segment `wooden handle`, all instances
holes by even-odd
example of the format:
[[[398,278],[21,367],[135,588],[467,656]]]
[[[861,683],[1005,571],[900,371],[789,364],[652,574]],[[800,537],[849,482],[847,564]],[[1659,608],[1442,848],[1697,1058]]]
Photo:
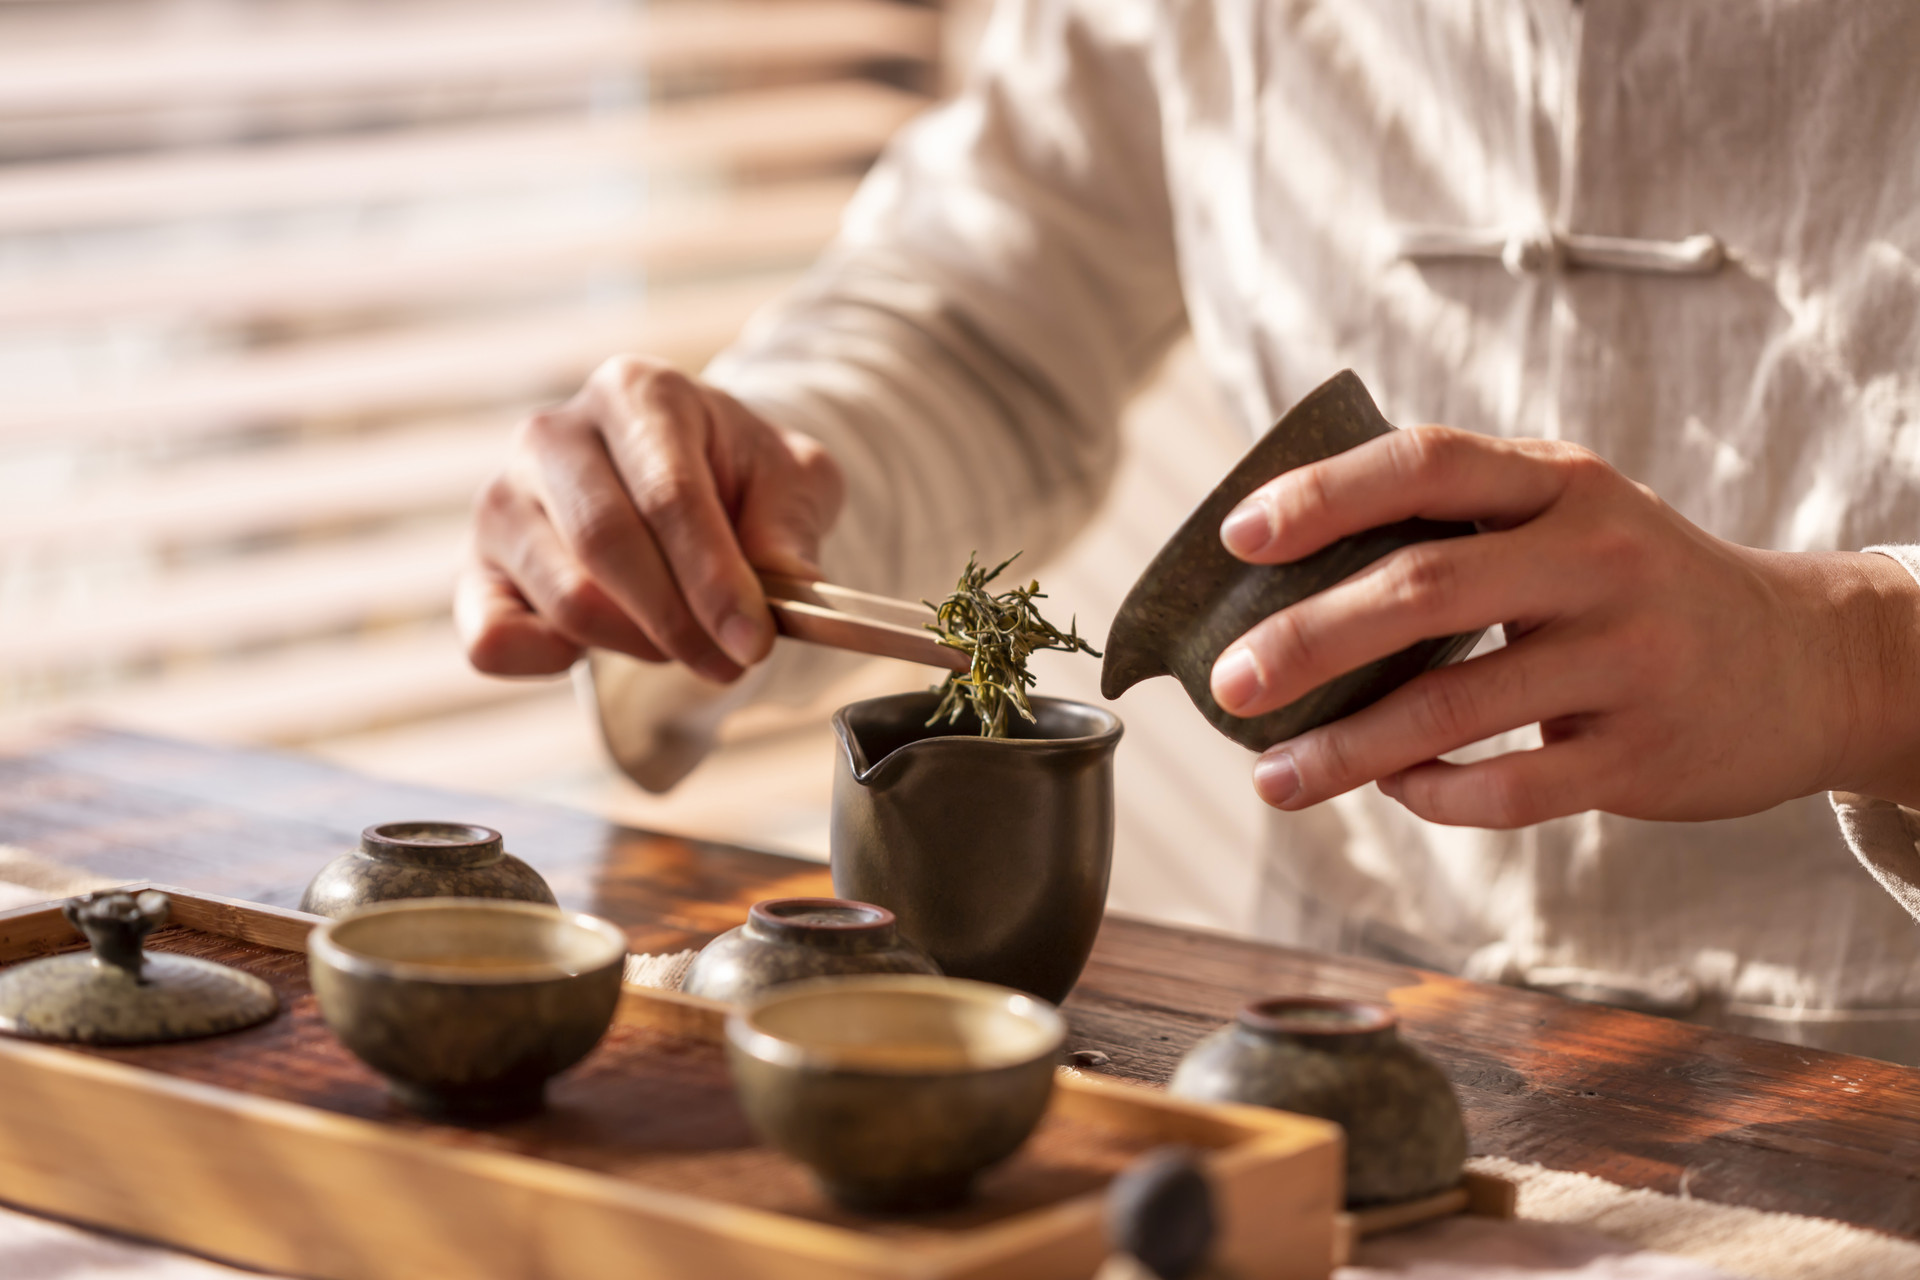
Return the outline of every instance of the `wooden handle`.
[[[780,634],[816,644],[964,672],[972,665],[968,656],[939,642],[923,625],[933,617],[926,606],[769,572],[758,575]]]

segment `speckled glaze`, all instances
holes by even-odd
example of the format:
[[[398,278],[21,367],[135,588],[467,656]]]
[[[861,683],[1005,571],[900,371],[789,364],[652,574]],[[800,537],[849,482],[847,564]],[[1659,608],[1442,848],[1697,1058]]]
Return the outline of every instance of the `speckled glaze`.
[[[488,898],[554,904],[556,899],[542,877],[523,861],[504,850],[501,833],[480,825],[412,820],[368,826],[362,833],[359,848],[333,859],[320,870],[303,894],[300,910],[334,918],[364,906],[387,900],[444,897]]]
[[[731,1014],[727,1026],[728,1061],[744,1111],[769,1142],[810,1167],[836,1202],[863,1212],[920,1212],[964,1201],[978,1173],[1010,1155],[1026,1140],[1046,1109],[1065,1034],[1065,1022],[1050,1005],[1004,987],[928,975],[865,975],[820,979],[773,988]]]
[[[548,1078],[582,1059],[602,1038],[617,1007],[626,951],[625,934],[605,920],[540,904],[472,899],[431,899],[378,904],[318,926],[308,938],[309,977],[324,1020],[347,1047],[387,1079],[396,1099],[423,1114],[456,1119],[501,1119],[538,1110]]]
[[[972,723],[927,725],[939,698],[927,691],[874,698],[844,706],[831,719],[839,742],[831,810],[831,858],[834,889],[840,896],[885,907],[897,916],[900,933],[926,951],[946,975],[1012,986],[1057,1004],[1077,982],[1103,918],[1113,843],[1113,754],[1123,733],[1120,719],[1105,709],[1060,699],[1032,697],[1037,724],[1015,719],[1010,738],[982,738]]]
[[[1221,710],[1209,691],[1212,666],[1224,649],[1262,619],[1351,575],[1394,550],[1420,541],[1473,534],[1473,525],[1412,519],[1349,536],[1303,559],[1280,565],[1251,565],[1236,559],[1221,543],[1219,530],[1226,515],[1256,488],[1283,472],[1333,455],[1392,431],[1356,374],[1346,370],[1321,385],[1288,411],[1216,487],[1153,559],[1118,607],[1103,659],[1101,693],[1111,700],[1141,680],[1164,674],[1175,675],[1201,713],[1226,737],[1258,751],[1365,707],[1425,671],[1467,655],[1481,632],[1425,640],[1331,680],[1284,707],[1249,719]]]
[[[143,952],[143,939],[165,921],[171,907],[166,895],[150,889],[137,895],[117,890],[85,895],[63,903],[63,915],[90,940],[91,952],[56,956],[13,966],[0,973],[0,1031],[29,1038],[103,1045],[158,1043],[208,1036],[251,1026],[270,1018],[280,1007],[272,988],[258,977],[206,959],[175,954]]]
[[[695,959],[681,986],[686,993],[735,1004],[770,987],[816,977],[865,973],[940,974],[939,967],[924,952],[899,936],[894,914],[880,906],[843,899],[798,897],[766,900],[752,905],[747,922],[714,938]]]
[[[1406,1200],[1435,1193],[1458,1184],[1467,1150],[1462,1111],[1447,1079],[1429,1059],[1399,1039],[1395,1015],[1383,1005],[1292,996],[1245,1005],[1235,1021],[1204,1038],[1183,1058],[1168,1088],[1173,1095],[1195,1100],[1252,1103],[1335,1121],[1347,1131],[1347,1203],[1358,1205]]]

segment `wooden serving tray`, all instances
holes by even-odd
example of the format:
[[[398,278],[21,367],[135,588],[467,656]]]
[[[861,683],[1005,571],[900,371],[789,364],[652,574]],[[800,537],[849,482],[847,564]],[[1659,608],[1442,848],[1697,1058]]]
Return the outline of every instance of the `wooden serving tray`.
[[[306,978],[305,937],[319,917],[160,886],[173,900],[170,924],[149,937],[150,949],[209,956],[272,982],[284,1007],[270,1023],[186,1044],[111,1049],[48,1045],[0,1037],[0,1200],[265,1270],[336,1280],[478,1277],[488,1280],[586,1280],[591,1277],[993,1277],[997,1280],[1092,1276],[1105,1255],[1101,1191],[1132,1158],[1165,1142],[1201,1148],[1221,1215],[1220,1262],[1244,1279],[1325,1277],[1359,1224],[1339,1213],[1342,1141],[1337,1125],[1262,1108],[1191,1105],[1146,1088],[1062,1073],[1046,1118],[1022,1152],[984,1176],[974,1202],[959,1210],[904,1219],[856,1216],[825,1201],[803,1167],[758,1142],[736,1106],[720,1045],[725,1007],[687,996],[628,988],[609,1036],[582,1065],[553,1082],[546,1111],[528,1120],[471,1128],[424,1121],[391,1101],[378,1077],[349,1054],[322,1024]],[[0,914],[0,965],[83,945],[54,904]]]

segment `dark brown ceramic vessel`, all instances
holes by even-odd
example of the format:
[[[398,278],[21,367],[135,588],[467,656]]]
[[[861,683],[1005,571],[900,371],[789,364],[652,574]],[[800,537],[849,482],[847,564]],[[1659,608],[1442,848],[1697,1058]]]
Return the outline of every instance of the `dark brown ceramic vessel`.
[[[732,1014],[727,1023],[728,1060],[744,1112],[769,1142],[811,1167],[830,1196],[844,1206],[866,1212],[915,1212],[947,1207],[965,1199],[977,1174],[1017,1150],[1045,1112],[1065,1035],[1065,1022],[1050,1005],[1004,987],[923,975],[863,975],[820,979],[773,988]]]
[[[1250,1103],[1336,1121],[1347,1134],[1346,1198],[1353,1205],[1400,1201],[1436,1193],[1458,1184],[1468,1149],[1461,1109],[1447,1079],[1429,1059],[1399,1039],[1395,1014],[1383,1005],[1310,997],[1282,997],[1246,1004],[1234,1022],[1201,1039],[1182,1059],[1168,1087],[1171,1094],[1195,1100]]]
[[[729,1003],[740,1002],[770,987],[810,978],[865,973],[939,974],[939,968],[925,952],[900,937],[893,912],[875,905],[843,899],[798,897],[766,900],[752,905],[747,922],[712,939],[696,958],[682,983],[683,992]]]
[[[1473,534],[1473,525],[1412,519],[1349,536],[1304,559],[1281,565],[1251,565],[1238,560],[1221,544],[1220,527],[1227,514],[1260,485],[1291,469],[1329,457],[1392,431],[1357,376],[1344,370],[1291,408],[1204,500],[1150,563],[1119,607],[1105,649],[1101,693],[1111,700],[1144,678],[1174,674],[1202,714],[1228,738],[1259,751],[1365,707],[1425,671],[1467,655],[1481,632],[1430,638],[1332,679],[1282,708],[1244,719],[1221,710],[1210,693],[1211,670],[1219,655],[1257,622],[1347,577],[1393,551],[1420,541]]]
[[[547,1079],[582,1059],[604,1035],[618,1003],[626,950],[625,937],[616,926],[594,917],[539,904],[473,899],[431,899],[378,904],[316,927],[308,940],[309,976],[324,1020],[346,1046],[388,1080],[396,1099],[425,1115],[462,1119],[507,1119],[539,1108]]]
[[[339,916],[372,903],[400,899],[444,897],[486,898],[554,904],[556,899],[542,877],[522,860],[505,851],[501,833],[481,825],[411,820],[368,826],[362,833],[359,847],[328,862],[314,878],[304,893],[300,909],[317,915]]]
[[[981,738],[971,720],[927,727],[939,699],[931,692],[878,697],[841,708],[832,719],[839,743],[831,818],[833,888],[843,897],[876,904],[895,913],[901,934],[928,952],[946,975],[1007,985],[1057,1003],[1071,990],[1085,963],[1103,916],[1113,843],[1113,754],[1123,732],[1119,719],[1104,709],[1044,696],[1031,699],[1037,723],[1016,720],[1010,738]]]

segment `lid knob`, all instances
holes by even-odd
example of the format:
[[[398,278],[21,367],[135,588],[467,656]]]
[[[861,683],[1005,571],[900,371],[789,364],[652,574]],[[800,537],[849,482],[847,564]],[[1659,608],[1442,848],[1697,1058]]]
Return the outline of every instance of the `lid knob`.
[[[143,981],[143,944],[146,937],[167,920],[171,906],[166,895],[153,889],[136,894],[119,889],[82,895],[66,901],[61,908],[66,919],[87,937],[96,963],[121,968],[137,981]]]

